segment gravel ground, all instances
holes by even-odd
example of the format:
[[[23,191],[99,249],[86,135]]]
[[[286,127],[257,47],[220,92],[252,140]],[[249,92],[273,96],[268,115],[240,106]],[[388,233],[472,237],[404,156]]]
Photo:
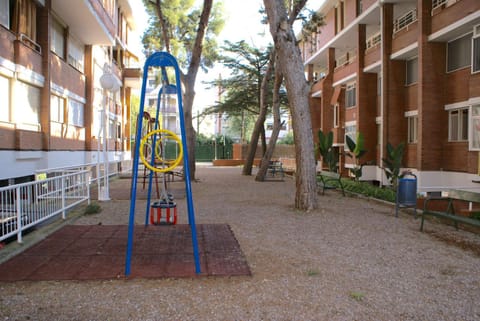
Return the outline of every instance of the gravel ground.
[[[327,191],[325,196],[319,196],[320,208],[307,214],[294,209],[294,181],[289,177],[283,182],[255,182],[253,177],[242,176],[240,168],[217,168],[203,166],[197,169],[198,182],[192,184],[197,223],[228,223],[238,240],[252,270],[253,277],[212,277],[185,279],[82,281],[0,283],[0,320],[436,320],[480,321],[480,236],[431,221],[426,221],[426,233],[419,232],[419,220],[415,220],[410,213],[403,212],[395,219],[393,206],[354,197],[344,197],[334,191]],[[73,224],[127,224],[129,201],[117,201],[102,203],[103,211],[99,214],[79,217]],[[137,222],[143,222],[144,201],[137,201]],[[180,223],[186,223],[184,200],[177,200],[179,205]]]

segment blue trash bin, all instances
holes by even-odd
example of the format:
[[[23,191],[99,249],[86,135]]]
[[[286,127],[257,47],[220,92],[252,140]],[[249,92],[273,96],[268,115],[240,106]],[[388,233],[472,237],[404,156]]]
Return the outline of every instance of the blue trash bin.
[[[413,177],[408,178],[404,177],[399,179],[398,182],[396,197],[396,215],[398,218],[398,207],[413,207],[415,210],[415,218],[416,216],[417,192],[417,179],[415,175],[411,173],[405,174]]]

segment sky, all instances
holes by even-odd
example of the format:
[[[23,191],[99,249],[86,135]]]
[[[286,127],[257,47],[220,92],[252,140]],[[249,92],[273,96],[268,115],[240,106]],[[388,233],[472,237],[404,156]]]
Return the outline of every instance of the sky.
[[[218,39],[219,46],[223,45],[224,41],[227,39],[232,42],[237,42],[244,39],[248,44],[258,47],[265,47],[272,42],[270,32],[268,26],[261,23],[262,16],[258,11],[263,5],[263,0],[224,0],[225,25]],[[196,83],[196,93],[194,105],[194,110],[201,110],[214,104],[216,99],[216,90],[208,90],[203,82],[218,79],[220,73],[224,78],[228,77],[229,71],[224,69],[221,64],[217,64],[214,68],[205,73],[201,70],[199,70]],[[134,14],[142,18],[138,19],[138,28],[140,36],[148,23],[148,19],[142,7],[137,6],[134,10]],[[324,0],[309,0],[318,8]],[[201,4],[202,0],[196,0]]]

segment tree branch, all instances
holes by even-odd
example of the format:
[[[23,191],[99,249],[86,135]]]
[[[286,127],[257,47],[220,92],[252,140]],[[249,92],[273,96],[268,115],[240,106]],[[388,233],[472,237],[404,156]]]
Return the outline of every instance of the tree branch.
[[[155,7],[156,11],[161,27],[162,35],[165,46],[165,50],[170,53],[170,37],[168,36],[169,32],[169,31],[168,27],[166,23],[166,19],[163,16],[163,14],[161,6],[161,0],[156,0],[155,3]]]

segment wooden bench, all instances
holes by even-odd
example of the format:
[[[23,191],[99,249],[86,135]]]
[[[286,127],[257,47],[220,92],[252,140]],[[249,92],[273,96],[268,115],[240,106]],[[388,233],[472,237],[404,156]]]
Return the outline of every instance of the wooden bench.
[[[327,171],[320,171],[317,176],[318,177],[317,184],[321,189],[322,187],[322,195],[324,195],[326,189],[333,189],[340,188],[342,192],[343,196],[345,196],[345,193],[343,184],[341,180],[341,175],[342,174],[333,172]]]
[[[459,190],[448,190],[448,197],[437,197],[435,196],[426,198],[424,202],[424,206],[421,221],[420,230],[423,231],[424,222],[425,216],[429,215],[432,216],[452,220],[454,223],[456,228],[458,229],[458,223],[460,223],[478,227],[480,227],[480,220],[460,215],[456,215],[454,207],[454,201],[457,200],[469,202],[480,203],[480,193],[473,192],[469,191]],[[440,201],[447,202],[447,206],[445,211],[438,211],[430,210],[428,206],[432,201]]]

